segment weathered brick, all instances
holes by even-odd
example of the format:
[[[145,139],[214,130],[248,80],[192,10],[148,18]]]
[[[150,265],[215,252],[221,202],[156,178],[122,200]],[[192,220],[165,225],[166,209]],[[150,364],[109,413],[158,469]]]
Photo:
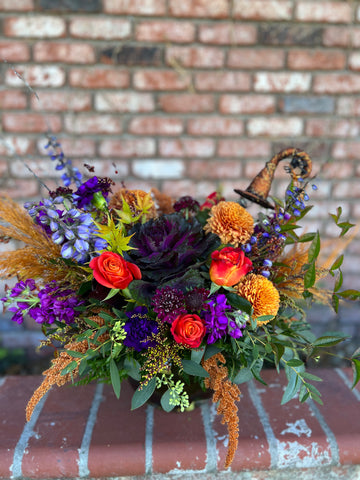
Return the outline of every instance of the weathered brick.
[[[314,75],[313,86],[313,91],[317,93],[329,93],[333,94],[338,93],[342,94],[345,93],[360,93],[360,76],[356,74],[346,73],[342,74],[332,73],[328,73],[326,74],[320,74]]]
[[[91,45],[84,43],[85,44],[77,43],[68,43],[46,42],[43,41],[36,43],[33,47],[34,60],[38,62],[53,62],[76,63],[95,63],[95,53],[94,49]]]
[[[56,66],[25,65],[27,66],[15,66],[15,70],[26,80],[31,87],[59,87],[65,84],[65,73],[63,68]],[[5,80],[6,84],[15,87],[24,86],[24,81],[16,75],[12,69],[6,70]]]
[[[30,58],[30,50],[29,46],[25,43],[13,41],[0,41],[0,58],[5,60],[11,63],[12,62],[28,61]]]
[[[346,23],[350,23],[352,14],[351,5],[347,2],[337,1],[311,2],[306,1],[295,4],[295,16],[296,20],[310,22]]]
[[[360,116],[360,98],[349,97],[345,96],[347,97],[338,97],[337,113],[341,115],[348,116]]]
[[[131,139],[115,140],[111,139],[105,140],[101,142],[99,148],[99,152],[102,157],[143,157],[154,156],[156,147],[155,140],[151,138],[139,138],[137,139]]]
[[[318,46],[322,45],[323,31],[323,27],[318,27],[294,25],[289,23],[281,24],[260,24],[258,28],[258,43],[265,45],[287,45],[310,46]]]
[[[95,156],[95,141],[90,138],[83,139],[79,138],[65,138],[59,137],[58,140],[61,144],[63,151],[65,155],[72,158],[77,157],[91,157],[91,158]],[[37,141],[37,147],[39,152],[47,156],[47,151],[45,148],[47,141],[43,139]]]
[[[285,52],[273,49],[233,49],[229,51],[227,66],[232,68],[249,69],[260,69],[264,67],[265,64],[268,69],[278,69],[283,67],[285,63]]]
[[[288,0],[251,0],[251,2],[244,0],[234,0],[233,11],[234,18],[252,20],[290,20],[292,15],[292,2]]]
[[[221,113],[230,114],[241,113],[239,114],[254,113],[272,113],[275,111],[276,105],[275,97],[268,95],[221,95],[219,102],[219,109]]]
[[[360,53],[358,52],[353,52],[349,54],[349,58],[348,61],[349,67],[351,70],[358,71],[360,70]]]
[[[89,93],[83,92],[73,92],[62,91],[58,92],[48,91],[43,91],[38,94],[39,99],[33,96],[32,95],[31,101],[32,109],[43,111],[52,111],[56,112],[61,111],[82,111],[91,109],[91,97]]]
[[[257,72],[254,76],[254,90],[258,92],[304,92],[310,90],[311,79],[311,75],[307,73],[293,72],[295,73],[279,72],[270,73],[266,72]]]
[[[22,16],[20,17],[9,17],[4,19],[4,32],[6,36],[25,37],[42,38],[61,37],[65,35],[66,29],[65,19],[51,16]]]
[[[171,46],[166,49],[166,60],[169,65],[173,65],[174,60],[182,66],[186,67],[205,68],[221,68],[224,64],[225,52],[222,50],[215,47],[193,47]]]
[[[197,182],[190,180],[164,180],[162,183],[162,192],[163,192],[175,199],[180,197],[184,195],[189,195],[195,198],[204,199],[211,193],[217,189],[217,183],[214,181],[201,182],[197,181]]]
[[[256,157],[264,157],[269,158],[271,150],[271,146],[270,142],[266,140],[242,139],[220,139],[218,142],[218,148],[217,155],[225,157],[239,157],[243,158]]]
[[[335,109],[335,99],[330,96],[297,96],[288,95],[290,96],[285,96],[280,100],[279,105],[282,111],[286,113],[311,114],[316,113],[333,113]]]
[[[213,139],[200,139],[183,138],[179,139],[159,139],[159,151],[161,156],[168,157],[210,157],[214,155],[215,151],[215,144]]]
[[[1,189],[2,195],[6,195],[15,200],[26,199],[37,196],[39,192],[39,185],[37,180],[15,179],[9,178],[6,183]]]
[[[232,22],[231,23],[207,24],[199,25],[199,38],[200,42],[208,44],[231,45],[251,45],[256,43],[257,37],[257,31],[255,25],[239,25]]]
[[[16,159],[10,163],[10,167],[11,175],[15,178],[33,178],[33,174],[32,172],[36,172],[39,178],[45,178],[49,177],[56,178],[60,178],[63,172],[55,170],[52,162],[47,158],[43,158],[41,159],[26,159],[26,164],[31,170],[31,171],[27,168],[24,168],[24,164],[22,160]]]
[[[109,13],[113,13],[120,14],[148,16],[165,15],[166,13],[166,0],[103,0],[104,8],[104,12]]]
[[[28,138],[21,137],[17,136],[13,136],[5,135],[3,141],[4,142],[0,142],[0,154],[12,157],[12,156],[34,154],[34,145],[33,141]]]
[[[333,147],[331,152],[331,156],[335,158],[339,158],[352,159],[359,160],[360,153],[360,142],[356,141],[342,142],[344,141],[338,141],[333,144]]]
[[[32,11],[34,8],[34,4],[33,0],[18,0],[15,2],[12,0],[0,0],[0,10],[3,11]]]
[[[229,178],[233,179],[239,177],[242,172],[242,162],[237,160],[218,160],[214,161],[210,160],[193,160],[189,162],[188,173],[188,177],[199,180],[204,179],[211,179],[220,180]]]
[[[95,94],[95,109],[99,111],[114,112],[129,112],[133,113],[154,111],[155,107],[154,99],[151,94],[131,92],[116,92],[112,93],[108,92],[100,93],[101,92]]]
[[[163,47],[132,46],[122,45],[121,46],[102,49],[100,52],[100,59],[103,63],[128,65],[159,66],[163,64]]]
[[[71,19],[69,27],[70,34],[74,37],[81,38],[102,39],[107,40],[124,39],[129,38],[131,31],[131,24],[129,20],[113,18],[103,18],[81,17]]]
[[[169,13],[172,15],[181,17],[220,18],[224,18],[228,16],[229,12],[229,4],[228,0],[184,0],[180,1],[176,0],[169,0]]]
[[[134,175],[140,178],[147,179],[182,179],[184,172],[184,162],[181,160],[159,160],[134,160],[132,163],[132,170]]]
[[[334,51],[319,51],[310,50],[312,51],[298,50],[291,50],[288,54],[288,65],[290,69],[299,70],[328,70],[326,69],[333,70],[344,69],[346,62],[346,57],[345,53]]]
[[[62,12],[101,12],[101,0],[85,0],[87,1],[79,0],[40,0],[40,8],[43,10],[48,10]]]
[[[128,87],[130,82],[129,72],[116,69],[109,68],[97,67],[96,69],[92,68],[74,68],[69,71],[69,82],[71,86],[86,88],[115,88],[119,89]]]
[[[0,110],[13,109],[24,109],[27,104],[27,100],[26,96],[23,92],[14,90],[0,90]]]
[[[332,193],[333,197],[338,198],[351,198],[360,199],[360,184],[358,180],[351,181],[347,180],[345,181],[337,181],[334,185]]]
[[[139,116],[131,119],[128,128],[129,133],[144,135],[177,135],[183,133],[183,120],[176,118],[150,117]]]
[[[345,47],[350,45],[351,39],[353,35],[353,31],[348,26],[344,27],[334,26],[329,26],[324,28],[323,35],[323,42],[324,46],[333,47]]]
[[[219,117],[218,116],[214,117],[188,119],[187,132],[192,135],[218,135],[222,136],[235,135],[239,135],[243,134],[244,130],[244,125],[242,120],[236,120],[238,119]]]
[[[273,117],[269,118],[252,118],[248,120],[247,125],[247,131],[250,136],[261,136],[274,137],[278,136],[285,137],[289,136],[290,137],[300,136],[303,131],[303,120],[299,118],[295,117],[280,118]]]
[[[161,109],[166,112],[177,113],[191,113],[210,112],[214,111],[215,105],[214,98],[212,95],[194,94],[182,94],[176,95],[168,94],[164,94],[159,97],[159,104]]]
[[[65,130],[71,133],[82,134],[92,134],[103,133],[107,134],[114,133],[122,133],[122,120],[118,116],[102,115],[74,114],[65,115],[64,122]]]
[[[119,179],[123,179],[129,176],[129,165],[127,160],[114,160],[113,158],[109,159],[101,158],[92,158],[88,160],[80,159],[73,159],[73,165],[79,169],[83,173],[85,173],[87,169],[84,166],[85,163],[89,165],[94,168],[95,174],[100,177],[110,177],[115,182]],[[116,188],[114,187],[113,191],[115,192]]]
[[[322,167],[322,177],[329,179],[350,178],[354,177],[354,163],[352,162],[342,161],[339,166],[339,162],[335,161],[327,161]]]
[[[322,119],[311,118],[307,120],[306,125],[306,135],[311,136],[317,136],[321,137],[325,136],[338,137],[355,137],[359,136],[360,130],[360,123],[356,120],[342,120],[338,119],[334,120],[328,118]]]
[[[3,113],[2,124],[4,130],[10,132],[45,132],[49,130],[56,132],[61,131],[61,121],[59,117],[54,115],[43,115],[35,113]]]
[[[146,21],[136,25],[135,36],[137,41],[156,42],[161,42],[186,43],[194,41],[195,35],[195,25],[190,22],[160,21]]]
[[[142,90],[183,90],[190,86],[191,80],[190,76],[182,76],[176,72],[167,70],[159,71],[143,71],[136,71],[134,74],[133,81],[135,88]]]
[[[216,91],[249,91],[251,87],[251,79],[250,74],[241,72],[231,72],[200,72],[195,75],[195,85],[196,89],[203,91],[203,90]]]

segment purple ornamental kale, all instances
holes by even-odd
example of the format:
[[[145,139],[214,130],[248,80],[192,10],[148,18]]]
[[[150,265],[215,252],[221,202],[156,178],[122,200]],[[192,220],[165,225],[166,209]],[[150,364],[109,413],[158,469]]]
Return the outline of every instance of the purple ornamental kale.
[[[152,335],[158,333],[158,324],[147,316],[148,311],[146,307],[140,306],[129,312],[125,312],[128,318],[124,326],[124,330],[126,331],[127,335],[123,342],[126,347],[134,348],[135,350],[139,352],[145,349],[155,346],[156,343],[152,337]]]

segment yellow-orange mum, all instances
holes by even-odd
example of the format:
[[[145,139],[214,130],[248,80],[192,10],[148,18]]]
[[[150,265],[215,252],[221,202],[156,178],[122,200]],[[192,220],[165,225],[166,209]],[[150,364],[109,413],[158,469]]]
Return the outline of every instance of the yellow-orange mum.
[[[279,292],[275,287],[272,282],[261,275],[250,273],[241,279],[241,280],[235,287],[239,295],[249,301],[252,305],[254,310],[253,314],[254,318],[260,317],[264,315],[271,315],[275,316],[278,312],[280,300]],[[267,323],[267,321],[258,321],[259,325]]]
[[[214,233],[219,236],[222,243],[234,245],[236,247],[247,242],[250,238],[254,229],[254,221],[252,216],[242,206],[235,202],[222,201],[211,208],[210,216],[205,227],[205,231]]]

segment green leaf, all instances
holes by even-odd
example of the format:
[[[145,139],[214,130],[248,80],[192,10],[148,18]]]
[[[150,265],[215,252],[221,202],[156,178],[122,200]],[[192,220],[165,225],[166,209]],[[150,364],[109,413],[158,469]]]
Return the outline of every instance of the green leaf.
[[[110,299],[119,293],[120,289],[118,289],[112,288],[109,292],[105,299],[103,301],[109,300]]]
[[[106,324],[111,323],[114,321],[114,318],[110,315],[104,312],[100,312],[98,315],[104,320]]]
[[[140,381],[141,379],[140,369],[140,365],[138,361],[135,359],[130,357],[126,357],[124,361],[124,363],[123,367],[126,372],[129,376],[135,380]]]
[[[334,292],[338,292],[342,285],[343,281],[343,275],[341,271],[340,269],[336,280],[334,288]]]
[[[206,360],[210,358],[214,355],[222,351],[222,349],[218,347],[214,344],[209,344],[211,345],[207,345],[204,356],[204,360]]]
[[[254,377],[252,372],[250,368],[244,367],[240,369],[240,370],[237,374],[233,380],[233,383],[238,384],[244,383],[249,381],[250,380]]]
[[[252,311],[252,306],[250,302],[244,298],[236,294],[232,293],[226,293],[226,297],[228,301],[233,308],[237,310],[240,310],[250,315]]]
[[[348,289],[341,292],[338,292],[338,295],[349,300],[357,300],[360,296],[360,291],[352,289]]]
[[[61,375],[63,376],[71,372],[77,367],[78,364],[75,360],[71,362],[61,371]]]
[[[183,368],[184,372],[190,375],[202,377],[209,377],[209,374],[202,366],[195,362],[191,360],[184,359],[181,361]]]
[[[217,284],[213,282],[212,281],[210,288],[210,294],[208,295],[211,295],[217,292],[221,287],[222,286]]]
[[[160,402],[162,407],[164,411],[169,412],[173,410],[175,406],[175,405],[170,404],[170,389],[168,389],[162,396]]]
[[[286,362],[286,365],[289,367],[299,367],[304,365],[304,363],[299,359],[294,358]]]
[[[97,329],[99,328],[99,324],[98,324],[94,321],[89,318],[83,318],[83,319],[86,323],[92,327]]]
[[[316,278],[316,272],[315,263],[311,263],[304,276],[304,286],[306,289],[310,288],[314,285]]]
[[[339,336],[337,337],[330,335],[326,335],[318,338],[313,344],[314,347],[325,347],[337,345],[339,343],[343,341],[348,337],[339,333]]]
[[[91,290],[92,286],[92,281],[90,281],[82,283],[77,292],[77,295],[81,297],[82,296],[83,296]]]
[[[191,352],[191,360],[199,365],[204,355],[205,349],[205,347],[202,347],[198,349],[193,349]]]
[[[138,408],[145,404],[146,402],[152,395],[155,390],[156,386],[156,377],[153,377],[146,385],[141,388],[141,386],[139,386],[137,390],[135,392],[132,398],[131,406],[131,410],[137,409]]]
[[[63,351],[73,357],[78,358],[83,358],[84,354],[80,352],[76,351],[69,350],[65,350]]]
[[[358,347],[354,352],[351,357],[353,359],[359,357],[360,357],[360,347]]]
[[[303,378],[305,378],[309,380],[314,381],[322,382],[324,380],[319,377],[315,375],[308,372],[303,372],[302,374]]]
[[[315,261],[319,254],[320,250],[320,237],[319,232],[316,232],[315,236],[309,248],[308,253],[308,262],[311,263]]]
[[[331,303],[333,308],[336,313],[338,313],[339,303],[339,297],[335,294],[332,295]]]
[[[354,388],[356,386],[360,379],[360,360],[353,358],[352,361],[353,377],[353,381],[352,388]]]
[[[288,383],[286,387],[281,401],[281,405],[283,405],[289,401],[294,398],[298,390],[299,386],[298,381],[299,383],[299,378],[297,372],[292,369],[285,366],[285,369],[288,380]]]
[[[110,376],[113,389],[116,396],[118,399],[120,396],[121,384],[119,372],[116,363],[113,358],[110,358],[110,364],[109,362],[110,370]]]
[[[339,268],[342,264],[343,263],[344,255],[342,254],[336,259],[330,268],[330,270],[334,270]]]
[[[256,317],[256,321],[259,322],[268,322],[272,320],[273,318],[274,320],[274,315],[261,315],[263,316]]]
[[[311,233],[306,233],[300,236],[299,238],[299,242],[303,243],[308,242],[313,240],[316,235],[316,233],[314,232],[309,232]]]

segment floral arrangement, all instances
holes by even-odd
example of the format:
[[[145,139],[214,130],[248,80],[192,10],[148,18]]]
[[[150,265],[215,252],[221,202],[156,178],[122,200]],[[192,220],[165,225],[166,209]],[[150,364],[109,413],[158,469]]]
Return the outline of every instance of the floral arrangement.
[[[120,396],[122,382],[129,378],[138,383],[132,399],[132,409],[137,408],[150,401],[155,391],[161,395],[161,407],[168,412],[175,408],[181,411],[191,408],[191,395],[194,385],[212,393],[217,409],[229,431],[228,453],[225,466],[230,466],[237,447],[238,419],[236,403],[240,398],[239,384],[254,379],[262,383],[261,370],[267,365],[285,369],[288,380],[282,404],[297,396],[302,403],[309,398],[321,403],[320,393],[314,385],[320,378],[305,371],[309,357],[318,357],[323,348],[334,345],[347,338],[340,332],[316,338],[307,322],[304,307],[314,301],[330,302],[336,310],[341,299],[359,299],[359,292],[352,290],[341,291],[343,255],[334,252],[321,264],[319,232],[297,234],[302,219],[311,208],[307,189],[312,185],[310,160],[304,152],[291,148],[281,152],[269,162],[246,191],[237,193],[265,207],[255,220],[241,202],[228,201],[218,192],[212,192],[202,204],[189,196],[173,199],[155,189],[150,192],[127,189],[125,185],[115,192],[112,179],[93,176],[86,180],[65,156],[57,139],[50,137],[47,148],[56,169],[64,172],[62,177],[64,184],[37,203],[27,203],[23,208],[9,198],[0,197],[0,238],[3,243],[12,239],[22,242],[21,248],[0,254],[0,274],[4,278],[17,277],[17,283],[1,299],[5,308],[13,314],[12,320],[21,324],[27,315],[41,325],[45,336],[42,345],[54,346],[55,355],[42,383],[29,401],[26,414],[29,420],[36,404],[53,385],[83,384],[94,380],[111,383],[116,396]],[[272,174],[279,161],[290,157],[289,184],[283,200],[272,198],[272,205],[267,199]],[[340,240],[354,225],[342,221],[340,208],[331,217],[339,229]],[[360,349],[351,358],[354,369],[354,386],[360,378]],[[320,287],[318,283],[327,273],[335,279],[333,292]]]

